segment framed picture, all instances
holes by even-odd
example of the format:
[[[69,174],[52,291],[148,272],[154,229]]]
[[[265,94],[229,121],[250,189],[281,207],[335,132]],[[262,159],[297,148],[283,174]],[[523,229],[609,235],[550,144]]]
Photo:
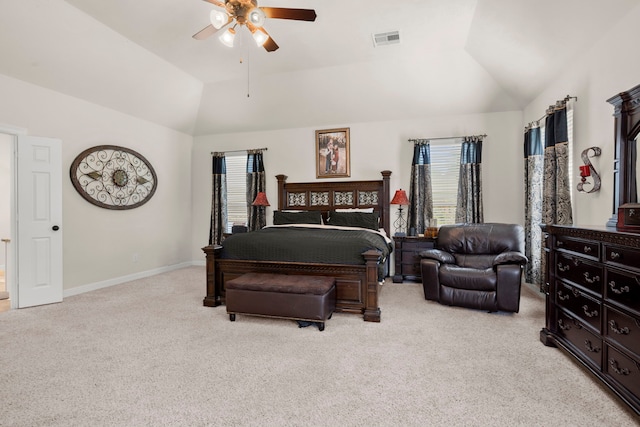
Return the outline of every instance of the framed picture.
[[[341,128],[339,129],[317,130],[315,145],[317,178],[350,177],[350,137],[349,128]]]

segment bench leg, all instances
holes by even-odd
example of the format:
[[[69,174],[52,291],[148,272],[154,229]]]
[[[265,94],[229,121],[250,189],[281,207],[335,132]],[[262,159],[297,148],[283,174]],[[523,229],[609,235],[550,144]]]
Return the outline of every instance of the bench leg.
[[[318,322],[318,327],[319,331],[324,331],[325,327],[325,322]]]
[[[232,322],[236,320],[236,315],[234,313],[230,313],[232,314],[229,314],[230,321],[232,321]]]

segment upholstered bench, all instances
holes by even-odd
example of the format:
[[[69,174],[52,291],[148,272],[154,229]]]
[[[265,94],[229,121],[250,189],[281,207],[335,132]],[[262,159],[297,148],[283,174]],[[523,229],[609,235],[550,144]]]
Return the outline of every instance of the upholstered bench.
[[[235,321],[236,314],[253,315],[316,322],[320,331],[324,330],[326,320],[330,318],[336,306],[335,277],[257,273],[247,273],[225,283],[226,303],[226,309],[231,321]]]

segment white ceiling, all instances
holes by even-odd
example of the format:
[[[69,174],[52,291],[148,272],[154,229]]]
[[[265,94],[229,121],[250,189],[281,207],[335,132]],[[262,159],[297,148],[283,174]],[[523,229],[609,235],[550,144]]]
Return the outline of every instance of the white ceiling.
[[[585,52],[631,10],[640,5],[640,0],[259,0],[259,6],[315,9],[318,16],[315,22],[268,19],[264,26],[281,48],[271,54],[255,46],[246,32],[233,49],[223,46],[215,36],[201,42],[190,37],[208,24],[209,11],[215,6],[201,0],[0,0],[0,73],[114,109],[194,135],[268,129],[328,125],[450,114],[468,114],[522,109],[572,58]],[[371,34],[393,30],[400,31],[401,44],[374,47]]]

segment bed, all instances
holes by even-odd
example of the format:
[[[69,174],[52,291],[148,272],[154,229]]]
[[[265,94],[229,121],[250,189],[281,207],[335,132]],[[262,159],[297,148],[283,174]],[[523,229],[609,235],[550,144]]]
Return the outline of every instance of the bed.
[[[225,303],[225,282],[248,272],[265,272],[283,274],[316,275],[335,276],[337,293],[336,311],[362,315],[365,321],[380,322],[381,312],[378,303],[381,276],[388,272],[390,245],[387,253],[381,248],[372,246],[359,253],[357,261],[352,257],[346,257],[342,260],[333,259],[322,256],[317,257],[302,250],[302,244],[295,247],[302,256],[312,256],[305,260],[276,257],[265,257],[270,259],[250,259],[255,257],[250,254],[242,255],[229,255],[232,246],[243,246],[238,244],[239,239],[251,239],[258,236],[257,232],[252,232],[241,238],[232,236],[220,245],[211,245],[203,248],[206,258],[206,295],[203,301],[204,306],[215,307]],[[337,210],[372,209],[379,217],[379,227],[390,237],[390,216],[389,208],[390,192],[389,183],[391,171],[381,171],[382,179],[366,181],[321,181],[305,183],[288,183],[286,175],[277,175],[278,191],[277,211],[303,212],[320,213],[325,223],[329,218],[329,213]],[[269,227],[263,231],[270,234],[279,227]]]

